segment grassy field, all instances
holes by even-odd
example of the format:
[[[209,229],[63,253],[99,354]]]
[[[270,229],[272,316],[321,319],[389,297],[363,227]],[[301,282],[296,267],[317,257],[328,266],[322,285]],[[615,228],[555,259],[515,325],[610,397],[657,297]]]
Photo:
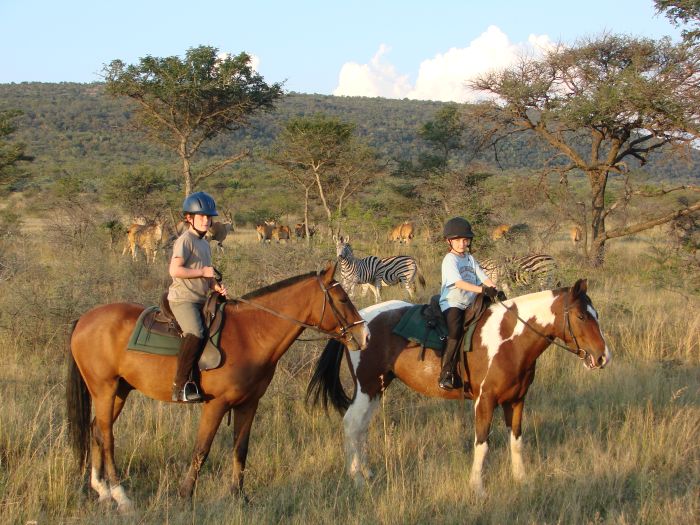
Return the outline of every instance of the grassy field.
[[[152,268],[108,250],[105,236],[62,223],[48,230],[17,233],[0,242],[0,523],[303,523],[429,523],[536,524],[549,523],[680,524],[700,522],[700,298],[687,282],[696,275],[672,259],[658,259],[645,239],[611,243],[606,267],[594,270],[584,267],[563,238],[550,251],[560,259],[563,282],[571,285],[576,277],[589,277],[589,293],[599,313],[614,360],[604,371],[587,372],[574,357],[552,346],[542,357],[527,402],[524,421],[526,481],[518,486],[511,478],[505,427],[499,413],[493,427],[485,473],[486,499],[478,500],[467,489],[473,439],[471,404],[451,403],[421,397],[397,383],[388,390],[370,430],[369,458],[377,478],[364,488],[355,488],[343,472],[342,418],[304,405],[305,386],[322,343],[296,342],[284,357],[254,421],[246,474],[247,506],[229,495],[232,429],[222,423],[191,504],[177,498],[177,486],[189,461],[200,408],[158,403],[134,392],[115,428],[117,462],[138,511],[121,517],[113,506],[98,505],[68,447],[64,414],[64,382],[69,322],[91,307],[106,302],[129,301],[153,304],[169,283],[164,255]],[[235,296],[284,278],[319,268],[336,253],[330,243],[317,242],[309,249],[301,243],[259,246],[250,230],[227,240],[228,250],[215,258]],[[423,301],[438,290],[442,246],[419,244],[402,249],[418,258],[429,285],[417,297]],[[385,247],[359,236],[353,244],[357,255],[397,253],[398,247]],[[400,289],[384,289],[384,299],[405,298]],[[356,300],[358,308],[370,304],[368,297]]]

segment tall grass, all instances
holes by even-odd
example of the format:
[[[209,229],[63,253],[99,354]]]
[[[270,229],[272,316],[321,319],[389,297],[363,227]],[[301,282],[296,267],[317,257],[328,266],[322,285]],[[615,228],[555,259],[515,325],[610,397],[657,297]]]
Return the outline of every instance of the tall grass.
[[[200,408],[158,403],[134,392],[115,427],[117,462],[138,511],[132,516],[120,517],[113,505],[99,506],[69,450],[64,417],[64,373],[69,322],[94,305],[122,300],[154,305],[168,281],[164,257],[154,267],[105,251],[105,237],[48,232],[44,235],[0,240],[0,262],[12,267],[11,278],[0,281],[0,521],[4,523],[328,523],[610,523],[621,524],[694,523],[700,521],[700,479],[699,458],[700,313],[698,296],[671,284],[660,287],[652,258],[637,259],[639,249],[610,249],[607,266],[597,271],[583,267],[576,256],[562,246],[559,254],[565,283],[584,275],[589,278],[589,292],[599,313],[614,360],[604,371],[588,372],[570,354],[553,347],[540,358],[536,379],[528,397],[524,421],[526,483],[517,485],[510,474],[508,439],[500,414],[494,421],[485,473],[486,499],[478,500],[467,488],[472,457],[473,423],[471,405],[424,398],[395,382],[388,390],[369,433],[369,461],[377,477],[363,488],[353,486],[343,471],[342,418],[307,407],[302,400],[310,369],[322,343],[297,342],[284,357],[254,421],[245,484],[252,501],[246,505],[230,495],[232,429],[223,422],[190,504],[177,498],[177,487],[189,461]],[[320,266],[335,255],[331,243],[260,246],[250,234],[237,233],[217,261],[234,296]],[[418,244],[400,249],[417,257],[429,285],[418,293],[420,301],[437,292],[442,247]],[[373,241],[352,240],[357,254],[377,253]],[[406,298],[400,287],[384,288],[384,299]],[[370,304],[370,296],[355,301],[359,307]],[[385,255],[398,249],[378,246]]]

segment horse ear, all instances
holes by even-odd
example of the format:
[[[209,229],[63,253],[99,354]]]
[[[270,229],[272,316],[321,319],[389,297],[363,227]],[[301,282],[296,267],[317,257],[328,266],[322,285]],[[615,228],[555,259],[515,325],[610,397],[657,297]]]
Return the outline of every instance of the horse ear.
[[[587,279],[581,279],[577,280],[572,289],[572,294],[574,297],[578,297],[579,295],[584,294],[587,292]]]
[[[337,259],[336,261],[328,260],[326,263],[325,267],[322,271],[324,280],[325,282],[329,282],[332,280],[335,273],[337,264]]]

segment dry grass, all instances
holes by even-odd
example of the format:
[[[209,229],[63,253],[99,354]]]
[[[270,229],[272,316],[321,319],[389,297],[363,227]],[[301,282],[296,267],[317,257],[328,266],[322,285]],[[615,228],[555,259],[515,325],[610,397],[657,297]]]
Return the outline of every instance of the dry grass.
[[[671,283],[659,287],[657,261],[637,258],[646,245],[627,244],[610,250],[609,263],[603,270],[584,269],[562,242],[559,254],[566,282],[585,273],[590,279],[590,293],[601,317],[615,360],[603,372],[588,372],[571,356],[553,347],[540,359],[537,378],[528,397],[524,430],[527,482],[516,486],[511,477],[504,424],[495,419],[484,477],[488,496],[478,501],[467,489],[473,439],[471,406],[422,398],[398,383],[390,388],[370,429],[369,460],[378,477],[365,488],[355,488],[343,473],[341,417],[310,409],[303,402],[304,390],[319,343],[296,343],[284,358],[261,405],[253,429],[245,484],[252,501],[246,506],[229,495],[231,429],[222,424],[191,504],[178,499],[175,491],[189,459],[200,409],[159,404],[135,393],[116,425],[117,457],[127,488],[138,509],[134,516],[120,517],[113,506],[99,506],[68,450],[64,417],[63,382],[66,351],[65,338],[69,322],[94,304],[125,300],[153,304],[168,282],[164,259],[151,268],[113,253],[103,253],[106,240],[55,232],[44,237],[19,237],[0,243],[0,262],[12,268],[12,278],[0,281],[0,439],[0,521],[4,523],[329,523],[608,523],[623,524],[692,523],[700,521],[700,475],[697,436],[700,431],[700,297]],[[227,274],[230,289],[237,295],[288,276],[318,268],[335,254],[331,243],[260,246],[251,232],[237,232],[215,263]],[[442,247],[417,244],[404,250],[419,259],[429,285],[419,296],[422,301],[437,290]],[[352,243],[359,254],[374,253],[373,241]],[[406,298],[397,287],[385,289],[384,298]],[[369,297],[356,300],[359,307],[369,304]]]

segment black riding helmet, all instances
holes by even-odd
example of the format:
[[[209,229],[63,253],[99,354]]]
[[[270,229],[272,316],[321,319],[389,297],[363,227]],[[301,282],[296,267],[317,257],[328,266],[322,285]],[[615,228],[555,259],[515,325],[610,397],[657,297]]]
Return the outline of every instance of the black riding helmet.
[[[470,223],[465,219],[461,217],[454,217],[446,222],[444,228],[444,236],[446,239],[465,238],[473,239],[474,235]]]
[[[187,196],[183,201],[182,212],[185,213],[197,214],[211,216],[217,216],[216,205],[214,200],[210,195],[205,192],[196,192]]]

